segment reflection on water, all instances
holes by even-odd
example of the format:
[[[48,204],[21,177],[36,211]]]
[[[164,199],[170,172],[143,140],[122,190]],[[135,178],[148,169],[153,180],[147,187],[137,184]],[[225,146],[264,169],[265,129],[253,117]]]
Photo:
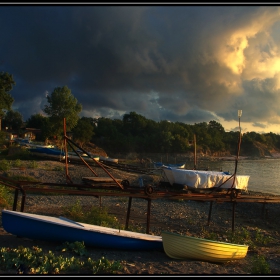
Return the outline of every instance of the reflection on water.
[[[237,167],[237,175],[249,175],[250,177],[248,186],[248,190],[274,194],[276,195],[280,195],[280,188],[279,184],[280,180],[280,159],[261,159],[259,160],[239,160]],[[229,171],[230,173],[234,173],[235,167],[235,161],[227,161],[220,160],[216,161],[205,161],[197,162],[197,169],[206,169],[220,171]],[[186,169],[193,169],[194,165],[192,162],[186,163]]]

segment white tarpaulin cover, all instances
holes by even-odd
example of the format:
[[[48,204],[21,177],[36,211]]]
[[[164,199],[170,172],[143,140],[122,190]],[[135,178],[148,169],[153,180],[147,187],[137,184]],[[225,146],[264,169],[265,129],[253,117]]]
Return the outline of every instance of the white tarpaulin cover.
[[[232,186],[234,178],[235,177],[224,172],[212,171],[205,171],[191,170],[179,169],[168,167],[163,167],[163,171],[169,182],[172,186],[175,183],[185,185],[189,187],[198,188],[208,188],[219,187],[224,189],[230,188],[234,188],[238,189],[247,190],[249,179],[250,176],[242,175],[236,175],[235,181],[233,186]]]

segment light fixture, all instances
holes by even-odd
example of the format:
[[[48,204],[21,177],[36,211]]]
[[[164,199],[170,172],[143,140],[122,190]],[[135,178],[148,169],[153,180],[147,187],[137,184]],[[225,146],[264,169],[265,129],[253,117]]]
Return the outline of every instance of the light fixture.
[[[242,110],[238,110],[238,117],[240,118],[242,115]]]

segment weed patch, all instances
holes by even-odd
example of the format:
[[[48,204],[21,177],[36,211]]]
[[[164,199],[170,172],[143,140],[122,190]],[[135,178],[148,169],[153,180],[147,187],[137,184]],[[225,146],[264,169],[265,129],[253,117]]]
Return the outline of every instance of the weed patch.
[[[62,274],[74,272],[84,273],[101,274],[116,274],[117,271],[121,269],[120,261],[110,261],[103,257],[97,261],[90,258],[77,258],[74,256],[66,256],[55,254],[51,251],[44,253],[41,248],[34,246],[31,249],[20,246],[16,249],[1,247],[0,252],[1,256],[0,261],[0,265],[1,269],[6,270],[14,269],[17,270],[17,274]],[[62,252],[70,252],[80,256],[82,255],[86,255],[86,251],[83,243],[79,242],[75,242],[73,243],[65,243],[62,247]]]

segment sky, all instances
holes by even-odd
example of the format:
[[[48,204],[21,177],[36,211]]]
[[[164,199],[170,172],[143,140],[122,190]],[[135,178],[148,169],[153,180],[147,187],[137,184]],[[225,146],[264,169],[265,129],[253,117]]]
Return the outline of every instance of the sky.
[[[123,115],[134,112],[157,122],[164,120],[192,124],[216,120],[228,131],[235,131],[239,129],[238,109],[243,111],[239,121],[243,132],[272,133],[280,134],[280,2],[279,5],[241,5],[227,4],[223,5],[181,4],[164,5],[132,4],[106,5],[94,4],[59,5],[51,4],[0,5],[0,72],[4,71],[12,75],[16,84],[10,93],[15,100],[12,108],[22,114],[24,121],[38,113],[45,115],[43,109],[48,104],[46,96],[51,95],[55,88],[66,86],[70,89],[72,94],[83,107],[80,117],[123,119]]]

